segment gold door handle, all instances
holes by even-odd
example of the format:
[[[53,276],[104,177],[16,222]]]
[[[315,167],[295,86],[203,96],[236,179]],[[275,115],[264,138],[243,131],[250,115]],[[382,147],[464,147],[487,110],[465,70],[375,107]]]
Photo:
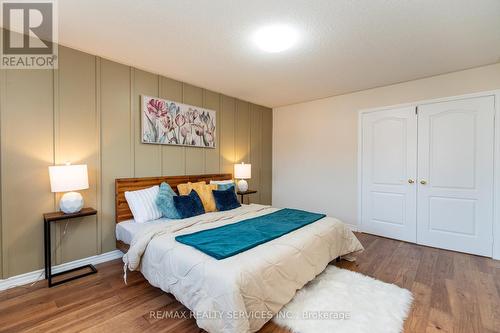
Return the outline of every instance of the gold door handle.
[[[422,180],[421,179],[420,184],[425,185],[427,184],[427,181],[426,180]]]
[[[408,183],[411,184],[413,184],[415,181],[414,180],[410,178],[409,180],[408,178]]]

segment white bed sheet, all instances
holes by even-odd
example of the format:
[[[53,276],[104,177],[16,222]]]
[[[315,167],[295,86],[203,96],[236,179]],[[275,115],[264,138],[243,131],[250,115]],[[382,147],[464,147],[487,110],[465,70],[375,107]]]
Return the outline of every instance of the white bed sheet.
[[[131,244],[132,241],[135,236],[142,234],[150,230],[155,227],[164,223],[168,223],[172,221],[172,219],[165,218],[161,218],[156,220],[143,223],[137,223],[132,219],[121,222],[116,224],[116,228],[115,232],[117,240],[121,241],[127,244]]]

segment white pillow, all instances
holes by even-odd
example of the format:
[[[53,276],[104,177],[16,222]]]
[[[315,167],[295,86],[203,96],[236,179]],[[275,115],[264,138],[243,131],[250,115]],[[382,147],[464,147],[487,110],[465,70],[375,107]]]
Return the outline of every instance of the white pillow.
[[[210,180],[210,184],[215,184],[219,185],[228,184],[232,184],[235,182],[232,180],[224,180],[220,181],[214,180]]]
[[[136,222],[142,223],[154,220],[161,218],[162,214],[158,208],[155,202],[157,196],[159,192],[159,186],[157,185],[146,189],[134,191],[125,191],[125,197]]]

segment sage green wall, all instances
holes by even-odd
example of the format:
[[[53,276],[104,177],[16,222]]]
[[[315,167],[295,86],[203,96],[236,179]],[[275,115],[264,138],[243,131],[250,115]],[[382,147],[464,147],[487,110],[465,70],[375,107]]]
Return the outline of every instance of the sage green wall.
[[[88,206],[95,206],[99,211],[98,216],[84,218],[69,224],[63,240],[64,223],[54,230],[54,243],[62,241],[56,252],[55,261],[60,263],[115,250],[114,191],[114,178],[228,172],[232,173],[233,163],[242,161],[252,163],[252,177],[249,186],[259,191],[250,199],[254,202],[271,204],[271,169],[272,113],[270,109],[81,52],[64,47],[59,47],[59,68],[55,70],[2,70],[0,74],[1,205],[0,234],[1,263],[0,276],[4,278],[43,268],[43,234],[42,213],[56,209],[59,196],[50,193],[47,166],[67,162],[88,164],[90,188],[82,193]],[[140,94],[145,94],[212,109],[217,111],[217,149],[210,149],[141,144],[140,139]]]

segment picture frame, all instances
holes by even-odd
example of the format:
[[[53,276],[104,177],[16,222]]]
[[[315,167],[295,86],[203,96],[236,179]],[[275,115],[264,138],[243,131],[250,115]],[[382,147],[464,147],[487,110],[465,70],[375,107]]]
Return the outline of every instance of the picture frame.
[[[156,144],[182,146],[205,148],[216,148],[216,111],[196,106],[189,105],[170,100],[145,95],[141,95],[141,137],[142,143],[149,144]]]

